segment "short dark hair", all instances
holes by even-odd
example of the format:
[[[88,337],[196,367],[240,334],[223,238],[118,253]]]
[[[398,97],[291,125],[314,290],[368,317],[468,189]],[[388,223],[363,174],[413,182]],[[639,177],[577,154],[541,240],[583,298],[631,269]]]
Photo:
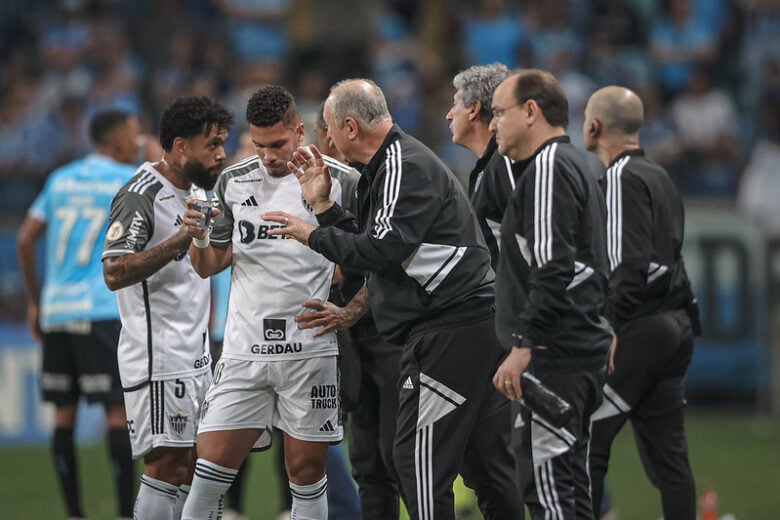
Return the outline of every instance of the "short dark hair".
[[[127,122],[131,115],[125,112],[114,110],[109,110],[98,112],[91,120],[89,128],[89,134],[90,138],[95,145],[100,146],[108,144],[111,132],[116,128],[123,126]]]
[[[554,127],[561,126],[565,128],[568,126],[568,100],[560,85],[551,73],[538,69],[523,69],[517,73],[517,80],[514,91],[515,98],[518,103],[523,103],[532,98],[540,108],[547,122]]]
[[[246,119],[248,124],[259,127],[269,127],[283,121],[285,125],[289,125],[295,122],[298,115],[297,107],[294,98],[290,92],[283,87],[276,85],[265,85],[253,94],[248,102],[246,112]]]
[[[160,143],[165,151],[170,151],[173,145],[173,141],[178,137],[190,139],[200,135],[208,135],[213,127],[229,129],[233,122],[233,116],[225,107],[207,97],[193,97],[185,96],[177,99],[165,109],[161,117],[160,126]]]

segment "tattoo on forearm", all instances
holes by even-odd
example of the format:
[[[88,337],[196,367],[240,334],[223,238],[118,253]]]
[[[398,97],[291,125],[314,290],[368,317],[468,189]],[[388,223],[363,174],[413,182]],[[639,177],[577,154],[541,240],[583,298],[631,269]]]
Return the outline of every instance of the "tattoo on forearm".
[[[355,320],[357,320],[367,312],[369,308],[369,302],[367,286],[364,284],[347,305],[355,315]]]
[[[126,287],[143,281],[174,259],[187,253],[191,241],[190,237],[178,234],[150,249],[116,258],[112,263],[110,276],[119,287]]]

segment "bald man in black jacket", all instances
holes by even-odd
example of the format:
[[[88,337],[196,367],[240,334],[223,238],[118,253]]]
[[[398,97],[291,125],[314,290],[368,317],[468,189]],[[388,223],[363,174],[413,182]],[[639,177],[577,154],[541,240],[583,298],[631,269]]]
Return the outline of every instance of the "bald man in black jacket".
[[[628,419],[633,425],[641,459],[648,477],[661,493],[663,513],[666,519],[694,520],[696,516],[695,487],[689,463],[684,428],[684,379],[693,351],[693,338],[698,329],[698,312],[681,254],[684,230],[684,214],[682,200],[667,172],[645,156],[639,144],[639,131],[643,118],[642,102],[635,93],[623,87],[608,86],[592,94],[585,111],[584,134],[587,148],[595,153],[608,169],[602,182],[607,202],[607,249],[611,270],[605,312],[617,333],[617,347],[613,349],[609,374],[604,389],[604,402],[594,415],[590,456],[593,502],[597,519],[612,441]]]

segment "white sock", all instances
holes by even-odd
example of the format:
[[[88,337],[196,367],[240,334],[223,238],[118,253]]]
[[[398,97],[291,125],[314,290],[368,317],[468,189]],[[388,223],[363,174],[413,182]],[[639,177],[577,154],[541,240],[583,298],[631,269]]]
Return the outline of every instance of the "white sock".
[[[150,519],[161,520],[173,520],[173,509],[178,490],[176,486],[163,481],[152,478],[144,474],[140,478],[141,483],[134,507],[134,520],[146,520]]]
[[[182,516],[182,511],[190,490],[190,485],[180,485],[178,491],[176,501],[174,505],[173,516],[173,520],[180,520]]]
[[[221,518],[222,504],[222,497],[234,480],[238,470],[224,467],[200,458],[196,461],[195,474],[182,513],[181,520],[201,520]]]
[[[327,520],[328,516],[327,492],[327,474],[318,482],[308,485],[299,485],[289,482],[289,486],[292,494],[292,506],[290,514],[290,520]]]

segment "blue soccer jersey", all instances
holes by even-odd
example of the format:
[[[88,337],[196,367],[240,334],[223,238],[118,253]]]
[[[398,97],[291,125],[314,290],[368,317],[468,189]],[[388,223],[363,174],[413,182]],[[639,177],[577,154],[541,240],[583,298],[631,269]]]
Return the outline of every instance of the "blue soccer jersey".
[[[104,284],[101,258],[103,239],[106,235],[111,202],[116,193],[134,175],[135,167],[117,162],[105,156],[94,154],[68,164],[54,171],[29,210],[29,215],[47,224],[45,263],[45,274],[40,303],[42,328],[78,320],[94,320],[119,319],[116,297]]]

